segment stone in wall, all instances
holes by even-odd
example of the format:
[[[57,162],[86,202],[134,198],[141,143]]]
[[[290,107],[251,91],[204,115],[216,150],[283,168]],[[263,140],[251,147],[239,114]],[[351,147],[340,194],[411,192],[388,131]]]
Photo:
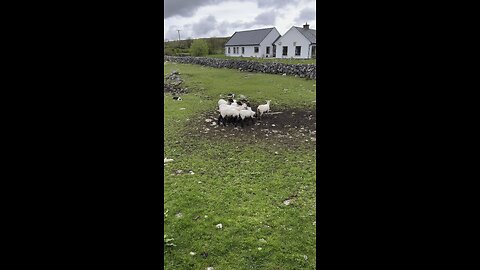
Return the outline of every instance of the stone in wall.
[[[316,64],[294,64],[259,62],[248,60],[224,59],[217,58],[197,57],[186,56],[182,57],[172,56],[164,56],[164,61],[171,61],[179,63],[194,64],[218,68],[222,68],[237,69],[245,71],[275,74],[283,74],[316,80]]]

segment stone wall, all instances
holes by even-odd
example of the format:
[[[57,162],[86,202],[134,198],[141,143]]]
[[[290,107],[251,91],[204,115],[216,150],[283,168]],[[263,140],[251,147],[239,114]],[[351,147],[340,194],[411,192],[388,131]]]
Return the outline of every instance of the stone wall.
[[[252,72],[257,72],[297,76],[309,79],[316,79],[316,64],[292,64],[261,62],[247,60],[227,59],[199,57],[192,57],[188,56],[184,57],[170,56],[164,56],[164,61],[170,61],[179,63],[196,64],[218,68],[224,68],[237,69]]]

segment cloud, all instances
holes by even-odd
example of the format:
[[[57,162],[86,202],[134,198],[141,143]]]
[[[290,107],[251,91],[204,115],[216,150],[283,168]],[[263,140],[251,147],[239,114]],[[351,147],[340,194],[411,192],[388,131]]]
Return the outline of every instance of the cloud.
[[[202,19],[197,23],[192,26],[192,30],[194,35],[197,36],[205,36],[209,33],[212,32],[217,29],[217,22],[216,18],[212,15],[209,16]]]
[[[275,22],[277,14],[272,10],[272,11],[265,12],[258,15],[255,19],[255,23],[259,25],[263,25],[272,26],[276,23]]]
[[[303,22],[310,20],[316,20],[316,13],[315,9],[309,8],[304,8],[300,13],[298,17],[294,20],[298,21]]]
[[[198,9],[204,6],[209,6],[221,3],[232,2],[240,2],[251,1],[255,2],[255,0],[164,0],[164,19],[175,16],[189,17],[194,15]]]
[[[287,5],[294,5],[301,1],[299,0],[257,0],[257,3],[258,7],[265,8],[263,7],[273,8],[271,7],[278,8],[284,7]]]
[[[164,19],[177,15],[186,17],[194,15],[197,10],[202,6],[210,5],[215,3],[222,2],[222,0],[164,0]]]

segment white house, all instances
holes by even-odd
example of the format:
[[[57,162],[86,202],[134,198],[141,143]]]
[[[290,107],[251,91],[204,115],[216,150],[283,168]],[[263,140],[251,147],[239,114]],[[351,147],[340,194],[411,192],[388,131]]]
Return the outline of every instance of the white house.
[[[271,28],[252,30],[236,32],[233,35],[225,44],[225,56],[241,57],[239,56],[248,57],[275,57],[275,52],[273,48],[273,43],[280,35],[276,28]]]
[[[304,24],[303,28],[294,26],[289,29],[286,33],[275,41],[274,42],[274,46],[276,50],[276,58],[303,58],[303,59],[316,57],[316,30],[313,29],[309,29],[309,24]]]

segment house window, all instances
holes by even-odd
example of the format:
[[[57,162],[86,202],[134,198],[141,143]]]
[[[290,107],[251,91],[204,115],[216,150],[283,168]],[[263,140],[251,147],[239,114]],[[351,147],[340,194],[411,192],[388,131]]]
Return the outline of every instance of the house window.
[[[233,48],[233,54],[237,53],[236,52],[236,50],[234,46]]]
[[[254,47],[254,52],[257,53],[259,52],[259,47]]]
[[[282,55],[285,56],[287,56],[288,52],[288,46],[283,46],[283,51]]]
[[[296,46],[295,49],[295,54],[296,56],[300,56],[301,52],[301,46]]]
[[[245,47],[242,47],[242,54],[245,54]]]
[[[228,47],[228,54],[230,54],[230,47]]]
[[[239,54],[239,47],[237,47],[237,54]]]
[[[270,48],[268,45],[266,48],[266,54],[270,54]]]

